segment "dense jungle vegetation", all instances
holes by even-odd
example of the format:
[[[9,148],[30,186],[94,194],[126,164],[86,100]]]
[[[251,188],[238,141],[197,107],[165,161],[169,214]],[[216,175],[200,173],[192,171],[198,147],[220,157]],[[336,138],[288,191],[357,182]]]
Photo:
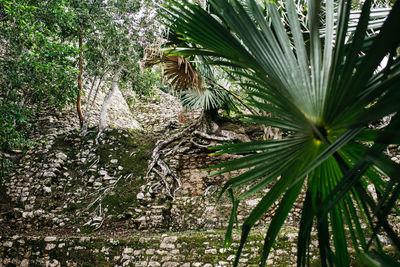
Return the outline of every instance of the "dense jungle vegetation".
[[[242,200],[272,184],[241,227],[241,240],[234,265],[238,265],[241,253],[251,229],[276,201],[280,203],[266,233],[260,266],[264,266],[285,219],[303,189],[305,193],[297,244],[297,266],[308,266],[311,229],[317,229],[319,254],[321,266],[350,266],[350,252],[356,254],[358,261],[366,266],[399,266],[399,260],[385,254],[377,234],[385,234],[396,248],[400,250],[400,237],[388,215],[399,216],[400,166],[386,155],[387,147],[400,144],[400,33],[400,1],[309,0],[305,1],[219,0],[200,1],[102,0],[0,0],[0,179],[6,179],[7,173],[12,172],[13,163],[5,154],[35,147],[35,141],[28,138],[33,120],[43,109],[54,110],[74,105],[80,122],[80,133],[86,135],[90,113],[90,101],[81,107],[82,96],[95,97],[99,88],[107,92],[100,114],[98,132],[107,128],[106,122],[108,99],[118,88],[138,94],[149,94],[154,87],[163,87],[178,96],[185,108],[200,110],[202,115],[190,130],[200,130],[205,137],[210,133],[213,121],[240,117],[243,122],[262,125],[265,133],[264,140],[248,142],[229,142],[213,148],[215,155],[230,153],[244,156],[209,168],[216,169],[215,175],[240,170],[244,172],[225,183],[220,193],[229,195],[233,205],[224,245],[229,247],[236,220],[236,210]],[[166,85],[160,84],[161,75],[165,78]],[[370,191],[371,186],[377,194],[376,198]]]

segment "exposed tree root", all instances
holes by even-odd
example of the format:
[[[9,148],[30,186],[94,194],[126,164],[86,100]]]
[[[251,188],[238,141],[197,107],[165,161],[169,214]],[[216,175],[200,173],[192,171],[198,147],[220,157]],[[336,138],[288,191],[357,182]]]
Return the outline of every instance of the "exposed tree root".
[[[226,141],[230,141],[233,139],[229,137],[228,137],[212,135],[208,134],[204,132],[196,131],[194,131],[193,134],[198,135],[206,139],[210,140],[226,142]]]
[[[156,144],[154,150],[153,148],[152,156],[152,160],[149,166],[146,176],[147,179],[149,175],[149,174],[158,163],[158,162],[163,151],[162,150],[170,144],[180,139],[189,135],[195,129],[198,124],[197,122],[193,124],[192,124],[186,128],[182,131],[175,134],[171,136],[165,140],[159,140]],[[178,151],[179,146],[177,146],[171,151],[176,152],[177,149]],[[173,153],[168,153],[171,154]]]
[[[158,193],[164,189],[163,194],[169,198],[174,199],[177,191],[181,186],[181,180],[170,169],[164,159],[168,157],[172,157],[177,154],[187,153],[189,151],[198,149],[205,150],[210,147],[215,146],[223,142],[241,141],[242,142],[251,140],[246,134],[239,134],[231,131],[215,129],[212,133],[205,131],[210,129],[209,125],[210,121],[201,118],[200,120],[194,122],[182,131],[170,136],[166,139],[157,141],[152,153],[152,159],[149,165],[146,177],[148,179],[152,178],[151,172],[161,179],[150,186],[150,193],[158,192]]]

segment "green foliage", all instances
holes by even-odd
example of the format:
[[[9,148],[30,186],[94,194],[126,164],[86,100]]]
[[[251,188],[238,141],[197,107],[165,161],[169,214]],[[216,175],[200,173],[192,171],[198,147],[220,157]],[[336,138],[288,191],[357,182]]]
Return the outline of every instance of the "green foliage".
[[[66,7],[67,2],[58,0],[42,1],[14,0],[0,0],[0,36],[1,42],[0,67],[1,71],[0,80],[0,151],[21,150],[31,147],[34,143],[28,136],[31,126],[30,120],[33,114],[31,107],[39,108],[49,104],[60,108],[74,97],[76,90],[74,86],[76,75],[74,68],[75,63],[73,59],[77,52],[68,38],[73,30],[73,16]],[[2,176],[11,170],[14,164],[0,153],[1,161],[0,171]]]
[[[142,53],[143,47],[154,40],[156,28],[151,10],[154,1],[141,1],[131,0],[117,1],[113,0],[107,1],[45,0],[32,1],[28,0],[0,0],[0,37],[1,41],[0,62],[0,100],[1,106],[0,119],[3,124],[0,130],[0,150],[6,150],[19,147],[23,147],[30,142],[26,138],[27,123],[28,118],[23,110],[31,107],[33,111],[37,108],[53,106],[60,108],[74,100],[78,91],[77,86],[79,52],[83,51],[84,79],[90,80],[105,77],[104,82],[117,67],[123,66],[126,79],[122,79],[123,86],[137,82],[138,90],[147,91],[154,83],[156,77],[140,73],[136,58]],[[78,42],[80,37],[83,41],[83,48],[79,51]]]
[[[75,95],[75,89],[73,85],[76,75],[73,69],[75,63],[72,59],[76,54],[76,50],[66,38],[72,27],[71,15],[66,9],[65,3],[61,1],[12,1],[0,0],[0,9],[4,11],[0,26],[0,35],[3,41],[2,54],[0,61],[0,68],[4,70],[0,78],[0,97],[4,98],[6,102],[21,102],[27,105],[48,101],[57,106],[62,106]]]
[[[348,246],[352,246],[358,255],[369,254],[372,250],[383,251],[377,233],[384,231],[396,247],[400,250],[400,238],[393,230],[387,220],[389,213],[400,213],[395,205],[400,195],[400,168],[383,154],[388,144],[399,144],[400,112],[398,102],[400,98],[400,61],[396,50],[400,44],[400,37],[397,33],[400,22],[400,3],[396,2],[382,27],[372,33],[368,29],[371,0],[365,2],[355,30],[351,28],[349,19],[351,1],[325,1],[312,0],[307,3],[307,34],[303,33],[294,1],[289,0],[285,2],[286,11],[279,10],[276,4],[266,1],[262,7],[254,0],[249,0],[245,7],[235,0],[211,0],[213,16],[199,6],[184,1],[171,1],[162,13],[172,31],[181,33],[184,40],[193,46],[176,49],[177,53],[184,55],[208,56],[211,64],[235,67],[233,74],[243,77],[242,84],[249,96],[247,100],[251,106],[270,116],[246,115],[247,121],[280,128],[289,134],[281,140],[271,140],[221,146],[215,154],[232,153],[248,155],[213,167],[221,169],[216,174],[245,169],[246,171],[226,183],[221,194],[228,191],[234,204],[227,237],[228,246],[235,216],[235,209],[241,200],[275,182],[251,213],[242,226],[242,236],[235,263],[236,267],[251,229],[276,200],[281,203],[273,218],[264,241],[261,266],[265,266],[265,262],[282,226],[301,190],[305,189],[306,193],[299,230],[297,264],[302,267],[309,263],[308,255],[311,231],[314,227],[318,232],[319,249],[322,266],[350,266]],[[387,127],[373,130],[369,129],[369,125],[382,117],[397,112]],[[381,197],[375,200],[367,188],[372,184]],[[388,55],[388,65],[379,69],[379,64]],[[238,188],[247,185],[248,190],[240,194]],[[363,146],[361,142],[374,142],[372,147]],[[282,14],[286,16],[287,25],[282,23]]]
[[[2,154],[0,154],[0,182],[2,178],[8,174],[14,166],[13,162],[11,161]]]
[[[8,151],[14,149],[22,149],[32,144],[32,141],[27,141],[26,137],[26,133],[28,132],[31,125],[29,122],[32,112],[26,108],[15,104],[5,104],[0,106],[0,125],[3,125],[0,129],[0,150],[4,151]]]
[[[193,109],[208,110],[224,108],[227,110],[235,108],[232,100],[226,92],[218,88],[208,87],[203,92],[198,92],[193,90],[189,91],[184,91],[182,94],[181,99],[183,107],[187,109]]]
[[[154,94],[155,88],[159,88],[161,85],[161,72],[160,68],[156,67],[144,69],[143,72],[140,68],[139,64],[134,64],[132,68],[128,72],[124,72],[121,78],[121,83],[125,84],[126,90],[131,90],[139,95],[144,96],[149,96]]]
[[[72,0],[71,7],[77,19],[77,35],[82,37],[83,41],[83,56],[85,75],[89,75],[90,78],[104,75],[102,74],[112,72],[122,66],[125,73],[133,71],[132,75],[138,72],[137,60],[142,54],[145,47],[155,41],[159,28],[154,19],[155,13],[150,10],[154,5],[153,1],[144,1],[128,0],[118,1],[114,0],[108,1],[80,1]]]
[[[15,104],[2,104],[0,107],[0,151],[8,152],[12,150],[21,150],[32,147],[35,143],[27,138],[27,133],[29,132],[31,125],[29,122],[29,118],[31,117],[32,113],[29,109]],[[14,166],[13,162],[11,161],[0,152],[0,178],[4,176],[11,171]]]

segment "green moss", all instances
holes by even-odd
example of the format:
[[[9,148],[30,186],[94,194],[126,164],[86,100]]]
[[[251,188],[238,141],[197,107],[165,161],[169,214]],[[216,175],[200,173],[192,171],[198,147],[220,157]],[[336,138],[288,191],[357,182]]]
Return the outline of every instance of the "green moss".
[[[124,187],[124,185],[121,185],[115,189],[114,194],[110,194],[106,196],[102,202],[102,205],[107,208],[108,208],[109,212],[107,213],[116,215],[121,214],[123,214],[127,211],[129,207],[132,207],[137,206],[137,202],[136,195],[133,190],[137,189],[135,188]]]
[[[83,226],[79,229],[81,230],[80,234],[82,235],[85,235],[93,233],[96,227],[95,226],[86,225],[84,226]]]
[[[93,253],[92,250],[87,249],[84,249],[80,250],[71,250],[68,257],[67,255],[66,257],[68,261],[76,262],[80,262],[82,264],[79,266],[106,266],[104,267],[110,266],[110,267],[115,265],[111,262],[108,262],[104,254],[100,252],[98,253]]]
[[[105,169],[112,176],[116,179],[122,177],[116,185],[112,192],[108,193],[102,202],[103,207],[109,209],[108,214],[117,215],[126,213],[130,207],[134,207],[138,205],[136,197],[141,185],[145,183],[144,177],[146,173],[149,159],[156,140],[154,136],[136,132],[124,131],[115,129],[104,133],[106,135],[101,139],[104,143],[93,147],[97,156],[89,158],[87,162],[79,164],[75,161],[78,155],[89,148],[97,136],[97,131],[89,131],[88,135],[81,137],[77,131],[67,136],[60,136],[56,139],[55,144],[52,149],[56,152],[61,151],[68,156],[68,161],[64,164],[70,176],[69,181],[63,192],[72,192],[86,184],[87,179],[81,179],[90,175],[98,176],[97,172],[88,173],[91,166],[96,163],[98,169]],[[70,203],[64,213],[75,213],[84,209],[87,204],[92,202],[97,195],[93,195],[93,197],[82,199],[82,203]],[[93,229],[87,227],[83,229],[83,233],[91,233]],[[92,212],[98,205],[94,205],[88,212]],[[111,163],[111,159],[118,160],[117,164]],[[71,144],[70,140],[75,140]],[[99,162],[94,162],[99,158]]]
[[[118,165],[122,166],[123,170],[118,173],[123,174],[135,174],[135,176],[143,176],[147,170],[147,162],[150,158],[152,149],[154,148],[155,138],[152,136],[134,132],[113,130],[106,133],[105,139],[109,140],[113,140],[113,144],[108,143],[99,145],[97,149],[97,153],[100,157],[100,162],[98,163],[102,166],[109,164],[110,159],[118,159]]]
[[[154,148],[155,140],[147,135],[131,132],[119,132],[116,130],[107,133],[106,139],[107,138],[114,141],[114,145],[106,144],[100,145],[97,150],[97,154],[100,156],[99,166],[105,166],[109,163],[111,159],[117,159],[119,163],[109,167],[113,167],[116,168],[121,165],[124,169],[118,171],[119,175],[128,175],[132,174],[130,179],[121,179],[114,189],[112,194],[107,195],[103,201],[103,206],[108,208],[110,214],[123,214],[131,207],[137,206],[137,201],[136,196],[139,191],[141,185],[145,184],[144,176],[145,176],[152,149]]]

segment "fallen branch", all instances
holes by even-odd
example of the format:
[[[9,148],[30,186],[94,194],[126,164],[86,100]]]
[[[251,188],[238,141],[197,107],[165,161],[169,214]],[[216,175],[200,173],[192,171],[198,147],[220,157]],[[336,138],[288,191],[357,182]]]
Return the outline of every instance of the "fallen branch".
[[[121,175],[117,180],[117,181],[108,187],[104,188],[106,189],[102,189],[100,190],[104,190],[103,193],[96,198],[95,201],[94,201],[88,205],[88,207],[84,210],[86,211],[88,210],[95,204],[99,201],[101,206],[101,201],[105,198],[106,194],[113,189],[114,189],[117,184],[123,176]]]

